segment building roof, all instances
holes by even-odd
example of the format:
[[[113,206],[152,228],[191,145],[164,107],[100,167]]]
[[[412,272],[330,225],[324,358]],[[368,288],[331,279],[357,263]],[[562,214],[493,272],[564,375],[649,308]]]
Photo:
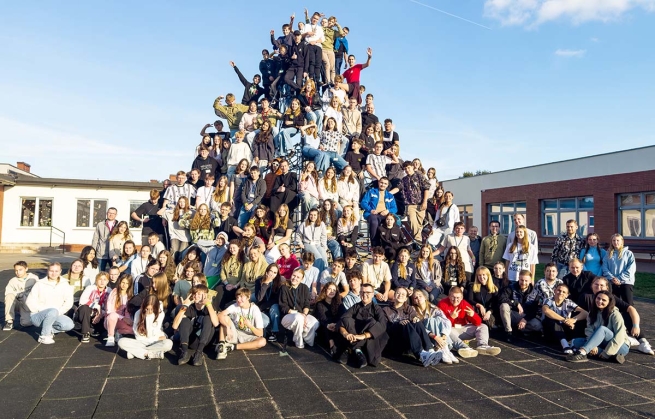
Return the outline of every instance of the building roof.
[[[75,187],[92,187],[100,189],[119,189],[142,190],[149,190],[155,188],[160,188],[162,184],[147,182],[138,182],[103,180],[74,179],[56,178],[38,178],[20,175],[13,181],[15,185],[22,185],[47,186],[54,187],[58,186]],[[0,174],[0,181],[2,181],[3,176]]]
[[[0,185],[3,185],[12,186],[15,184],[15,180],[14,177],[6,174],[0,174]]]

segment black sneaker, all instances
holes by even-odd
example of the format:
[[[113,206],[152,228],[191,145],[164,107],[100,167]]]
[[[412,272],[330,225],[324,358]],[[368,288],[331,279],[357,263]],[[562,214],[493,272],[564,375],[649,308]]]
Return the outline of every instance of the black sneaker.
[[[84,333],[81,340],[81,343],[89,343],[90,341],[90,334],[88,333]]]
[[[94,330],[92,330],[90,334],[90,336],[96,338],[100,336],[100,333]]]
[[[368,365],[366,357],[361,350],[357,349],[354,351],[358,361],[358,368],[364,368]]]
[[[8,321],[4,323],[3,331],[9,331],[13,329],[13,323],[12,321]]]
[[[271,333],[268,337],[268,341],[271,342],[277,342],[277,338],[275,333]]]
[[[512,331],[505,331],[504,333],[503,340],[508,343],[512,343],[513,339]]]
[[[195,366],[202,366],[204,363],[204,356],[202,352],[200,351],[196,351],[193,358],[192,365]]]
[[[586,354],[583,354],[578,351],[575,353],[566,357],[566,361],[575,363],[586,362],[588,361],[588,358]]]
[[[187,364],[191,358],[191,355],[188,350],[182,350],[178,359],[178,365],[180,365]]]

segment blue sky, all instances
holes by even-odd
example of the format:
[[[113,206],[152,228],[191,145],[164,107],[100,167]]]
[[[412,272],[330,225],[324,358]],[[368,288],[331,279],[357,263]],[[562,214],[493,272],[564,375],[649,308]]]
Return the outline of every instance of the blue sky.
[[[655,54],[651,53],[655,31],[655,0],[420,0],[301,2],[296,0],[277,2],[255,0],[247,2],[196,1],[120,2],[3,2],[0,7],[0,162],[27,161],[39,176],[148,181],[190,167],[203,124],[214,121],[213,99],[232,91],[240,99],[243,89],[228,62],[233,59],[248,78],[257,72],[261,49],[269,47],[269,30],[279,32],[293,11],[300,20],[304,7],[337,16],[340,23],[350,27],[350,51],[364,61],[366,46],[374,49],[372,65],[362,73],[362,82],[375,97],[377,116],[394,119],[404,159],[419,156],[426,166],[435,166],[440,180],[456,178],[464,171],[482,169],[494,171],[655,144],[655,83]],[[490,28],[486,29],[434,10],[440,9]]]

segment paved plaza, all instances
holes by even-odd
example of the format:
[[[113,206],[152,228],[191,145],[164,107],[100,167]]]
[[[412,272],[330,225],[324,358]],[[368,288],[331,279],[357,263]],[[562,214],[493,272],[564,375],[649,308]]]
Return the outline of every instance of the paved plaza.
[[[496,358],[479,356],[452,366],[441,364],[435,367],[424,368],[407,360],[384,359],[382,366],[360,370],[331,362],[321,348],[303,349],[289,348],[288,356],[280,356],[279,346],[270,344],[255,352],[231,352],[225,361],[208,360],[203,367],[177,366],[172,355],[161,361],[127,360],[123,352],[117,354],[117,348],[106,348],[97,339],[83,345],[76,334],[57,336],[55,345],[38,345],[36,328],[0,333],[0,418],[177,418],[356,418],[502,418],[529,417],[604,418],[655,417],[655,358],[632,351],[624,365],[595,361],[580,364],[566,363],[558,352],[541,344],[521,340],[511,345],[492,341],[504,351]],[[642,325],[650,337],[655,336],[652,320],[655,316],[655,305],[639,301],[637,306],[642,318]],[[0,271],[0,288],[4,288],[13,271]]]

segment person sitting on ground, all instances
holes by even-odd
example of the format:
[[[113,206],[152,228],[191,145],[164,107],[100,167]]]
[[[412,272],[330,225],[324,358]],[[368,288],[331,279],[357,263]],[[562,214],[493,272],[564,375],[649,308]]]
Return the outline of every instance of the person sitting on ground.
[[[150,285],[140,290],[139,293],[130,299],[127,304],[127,309],[131,316],[135,319],[136,312],[140,309],[143,302],[150,294],[154,294],[160,303],[165,315],[169,307],[169,301],[171,297],[171,291],[168,280],[165,274],[160,272],[160,273],[155,274]],[[173,304],[170,304],[172,310]]]
[[[337,284],[331,282],[323,286],[317,300],[315,311],[316,317],[319,323],[318,334],[322,342],[327,343],[331,355],[336,354],[337,350],[336,344],[339,334],[337,327],[337,323],[345,311],[343,308],[341,296],[339,294]]]
[[[441,353],[441,361],[447,364],[459,363],[459,360],[451,353],[450,348],[455,346],[460,348],[459,353],[463,358],[467,358],[477,356],[477,352],[469,347],[458,339],[456,346],[451,339],[452,326],[450,321],[442,310],[428,301],[428,293],[424,290],[417,290],[412,296],[412,303],[417,315],[424,325],[429,337],[434,343],[434,348]]]
[[[106,315],[104,325],[107,332],[107,338],[105,346],[112,348],[122,335],[132,334],[133,330],[133,322],[127,307],[128,302],[133,293],[133,280],[130,274],[124,274],[118,279],[118,284],[109,295],[106,305]]]
[[[569,355],[574,353],[568,342],[578,335],[582,335],[584,332],[583,320],[587,318],[588,313],[572,301],[568,299],[568,287],[562,283],[556,287],[552,298],[548,298],[543,305],[542,310],[543,315],[542,322],[544,330],[544,334],[547,340],[556,341],[560,343],[564,353]]]
[[[522,270],[519,274],[518,281],[505,288],[499,298],[500,308],[499,306],[500,315],[505,332],[506,341],[511,342],[512,328],[515,325],[519,331],[530,332],[541,332],[542,328],[540,320],[536,317],[538,309],[534,287],[532,283],[532,273],[528,270]]]
[[[416,285],[417,289],[425,290],[428,294],[429,298],[429,302],[435,304],[444,290],[442,283],[442,271],[441,264],[433,258],[433,253],[431,248],[429,245],[425,245],[420,249],[416,264],[416,272],[415,270]]]
[[[407,289],[403,287],[396,288],[394,303],[383,308],[383,311],[387,317],[387,333],[389,336],[389,342],[386,347],[385,351],[395,356],[402,355],[405,351],[410,350],[417,360],[421,362],[424,367],[437,364],[442,360],[443,353],[434,350],[434,345],[429,336],[423,323],[413,307],[408,302],[409,294]]]
[[[587,326],[585,330],[586,338],[578,338],[573,340],[574,354],[568,355],[566,359],[571,362],[586,362],[589,355],[599,355],[601,359],[610,360],[623,364],[630,348],[624,322],[619,310],[615,306],[615,298],[610,291],[599,291],[594,298],[594,303],[587,318]]]
[[[645,336],[643,330],[640,326],[640,315],[634,306],[628,304],[619,298],[615,298],[615,305],[619,310],[623,317],[631,347],[637,347],[637,350],[648,355],[655,355],[654,351]],[[592,293],[586,294],[581,299],[580,306],[588,312],[594,303],[594,295],[601,291],[611,291],[611,284],[605,277],[596,277],[592,283]]]
[[[149,294],[143,301],[139,310],[135,312],[133,327],[135,338],[129,338],[123,337],[118,342],[119,348],[125,351],[128,359],[138,358],[141,359],[164,359],[164,354],[172,349],[173,343],[166,335],[163,331],[163,324],[165,315],[163,308],[156,294]]]
[[[285,283],[285,279],[280,274],[280,269],[278,265],[274,263],[269,264],[263,277],[256,280],[255,287],[255,292],[256,302],[262,313],[264,324],[264,328],[267,329],[269,324],[271,325],[270,332],[268,340],[272,342],[276,342],[279,331],[280,318],[279,297],[281,287]]]
[[[61,278],[61,263],[54,262],[49,265],[46,277],[36,281],[29,294],[25,303],[30,315],[31,322],[34,326],[42,328],[37,342],[44,344],[54,344],[54,334],[71,330],[74,326],[73,320],[69,317],[65,315],[73,306],[73,289],[65,278]]]
[[[465,301],[463,295],[463,290],[459,287],[455,286],[450,289],[448,298],[441,299],[437,306],[444,312],[451,322],[452,327],[451,338],[454,344],[475,338],[477,342],[476,350],[478,354],[494,356],[500,354],[501,348],[490,346],[488,342],[489,336],[488,326],[482,323],[482,320],[470,304]],[[458,345],[453,345],[458,352],[465,347]]]
[[[293,272],[301,265],[295,255],[291,253],[290,245],[283,243],[278,246],[281,256],[277,259],[276,264],[279,266],[280,274],[284,279],[289,280]]]
[[[384,249],[380,246],[372,248],[372,260],[368,260],[362,264],[362,271],[363,283],[372,284],[376,292],[374,296],[378,302],[386,302],[390,297],[394,298],[391,289],[391,283],[392,277],[389,265],[384,260]]]
[[[24,261],[17,261],[14,265],[14,270],[15,276],[10,279],[5,289],[5,297],[4,301],[5,309],[5,322],[3,330],[6,331],[12,330],[16,312],[20,313],[20,322],[21,326],[26,327],[31,325],[30,316],[29,312],[25,303],[31,289],[39,278],[35,274],[28,272],[28,264]]]
[[[468,291],[467,300],[475,309],[482,319],[483,323],[487,325],[491,330],[496,326],[498,313],[494,313],[498,305],[499,290],[495,285],[492,279],[491,273],[486,267],[482,266],[477,269],[475,275],[475,279]]]
[[[343,271],[345,265],[345,261],[342,257],[334,260],[331,266],[320,274],[319,279],[320,287],[321,289],[330,283],[337,285],[340,296],[343,299],[349,292],[349,288],[345,273]]]
[[[95,284],[89,286],[85,288],[80,298],[77,312],[77,316],[81,326],[81,334],[82,332],[81,343],[87,343],[90,341],[90,337],[99,335],[96,326],[106,316],[106,301],[109,294],[107,284],[110,278],[106,272],[100,272],[95,279]]]
[[[219,342],[216,347],[217,357],[218,360],[226,359],[229,352],[236,350],[254,350],[259,349],[266,345],[266,341],[263,336],[264,330],[263,318],[258,306],[251,301],[251,294],[249,288],[239,288],[236,293],[236,302],[228,307],[218,315],[219,327]]]
[[[374,367],[378,365],[383,351],[389,339],[387,332],[387,317],[379,305],[373,303],[375,288],[371,283],[364,283],[361,287],[361,300],[346,311],[337,324],[340,335],[336,343],[338,351],[332,356],[334,360],[343,363],[342,356],[347,350],[357,359],[357,367],[363,368],[369,365]]]
[[[318,320],[313,316],[309,314],[310,304],[310,292],[306,285],[302,283],[304,272],[300,267],[293,273],[289,282],[281,289],[279,303],[280,311],[283,316],[281,322],[284,328],[290,330],[293,334],[293,341],[297,348],[302,349],[306,344],[313,347],[316,331],[319,326]]]
[[[178,332],[180,339],[180,351],[177,364],[182,365],[187,363],[192,359],[193,366],[202,366],[204,362],[204,357],[203,353],[204,349],[211,341],[215,332],[215,328],[219,326],[217,311],[217,301],[212,302],[208,294],[209,291],[206,285],[195,285],[189,292],[173,322],[172,328]]]
[[[633,290],[635,282],[636,264],[634,255],[628,248],[624,246],[624,238],[619,234],[614,234],[611,238],[610,245],[607,256],[602,262],[603,276],[612,283],[612,291],[616,297],[620,298],[630,305],[633,305]]]

